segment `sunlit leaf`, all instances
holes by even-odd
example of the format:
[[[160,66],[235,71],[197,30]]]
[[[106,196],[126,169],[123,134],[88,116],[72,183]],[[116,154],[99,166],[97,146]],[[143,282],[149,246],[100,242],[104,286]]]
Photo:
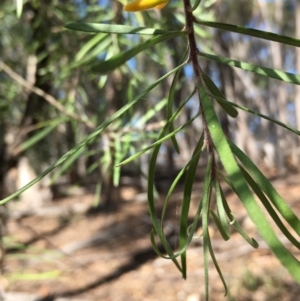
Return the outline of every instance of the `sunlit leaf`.
[[[300,242],[295,239],[291,233],[289,231],[284,225],[271,205],[269,201],[264,194],[257,183],[256,183],[246,170],[241,166],[240,167],[242,172],[247,182],[258,197],[270,215],[273,220],[282,232],[290,241],[293,245],[299,249],[300,249]]]
[[[109,39],[109,35],[105,35],[100,34],[93,36],[88,42],[84,44],[78,52],[75,57],[75,62],[79,61],[84,58],[89,51],[96,45],[102,44],[105,40]],[[104,50],[105,49],[107,48],[109,44],[104,44],[105,46]],[[98,51],[98,54],[102,52],[100,51]]]
[[[225,97],[222,93],[217,87],[211,79],[204,73],[201,74],[201,75],[207,87],[212,94],[218,97],[226,99],[225,98]],[[228,115],[234,118],[236,118],[238,114],[238,112],[231,104],[227,102],[227,103],[219,101],[219,98],[216,98],[217,102]]]
[[[17,17],[20,18],[22,14],[23,6],[23,0],[16,0],[16,9]]]
[[[217,62],[226,64],[230,66],[237,67],[243,69],[243,70],[252,72],[265,76],[289,83],[294,83],[292,84],[300,85],[300,75],[273,69],[252,64],[220,56],[199,52],[199,56],[207,58],[213,60]]]
[[[105,33],[124,34],[128,34],[151,35],[159,35],[169,33],[171,32],[169,31],[159,29],[143,27],[139,27],[124,25],[110,24],[88,23],[70,23],[64,26],[68,29],[93,33]]]
[[[284,246],[275,234],[264,214],[256,202],[243,176],[231,150],[217,117],[212,104],[207,93],[204,88],[205,87],[199,86],[199,94],[211,137],[223,166],[231,181],[233,189],[240,199],[245,207],[250,217],[256,226],[259,232],[270,248],[295,279],[300,283],[300,263]]]
[[[300,39],[298,39],[265,31],[258,30],[256,29],[248,28],[241,26],[224,23],[214,22],[197,19],[197,23],[203,25],[219,29],[233,32],[251,36],[267,40],[278,42],[284,44],[293,46],[298,47],[300,47]]]
[[[262,191],[265,193],[281,215],[289,224],[300,237],[300,221],[299,219],[288,205],[284,200],[278,193],[272,185],[251,160],[234,144],[230,142],[230,146],[234,154],[238,157],[241,162],[246,168]]]
[[[94,65],[91,70],[96,73],[103,74],[105,74],[119,67],[129,60],[134,57],[139,53],[158,43],[177,37],[186,35],[188,33],[184,32],[176,32],[174,33],[170,33],[157,36],[150,39],[135,46],[129,50],[118,54],[106,61],[102,61]]]

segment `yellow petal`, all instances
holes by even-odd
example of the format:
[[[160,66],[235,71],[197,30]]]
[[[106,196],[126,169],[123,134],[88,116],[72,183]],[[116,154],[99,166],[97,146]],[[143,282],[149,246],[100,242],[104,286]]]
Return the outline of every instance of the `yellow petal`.
[[[128,3],[124,8],[125,11],[133,12],[145,10],[149,9],[154,8],[162,9],[169,1],[170,0],[135,0],[135,1]]]

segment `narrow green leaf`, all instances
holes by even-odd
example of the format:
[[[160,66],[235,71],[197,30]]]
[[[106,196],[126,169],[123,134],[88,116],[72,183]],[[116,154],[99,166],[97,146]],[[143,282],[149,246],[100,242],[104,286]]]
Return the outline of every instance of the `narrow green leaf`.
[[[265,31],[249,28],[244,27],[225,23],[214,22],[197,19],[197,23],[203,25],[219,29],[251,36],[263,39],[278,42],[284,44],[293,46],[298,47],[300,47],[300,39],[293,38],[286,36],[281,35]]]
[[[170,195],[176,185],[176,184],[184,172],[187,167],[195,160],[199,160],[198,156],[200,156],[195,150],[194,155],[190,161],[174,181],[170,189],[165,201],[163,209],[161,221],[159,228],[154,230],[158,235],[166,250],[170,249],[169,248],[166,240],[162,230],[163,228],[163,222]],[[152,182],[153,188],[154,179],[153,181],[154,175],[150,174],[150,170],[151,172],[154,167],[153,172],[154,172],[156,160],[159,148],[161,144],[158,144],[154,149],[151,160],[149,170],[148,183],[148,202],[149,210],[154,210],[154,212],[150,211],[150,216],[154,217],[156,214],[154,208],[153,200],[149,196],[153,198],[153,191],[149,191],[150,186]],[[193,234],[190,234],[186,245],[184,245],[184,250],[182,250],[178,253],[174,254],[173,252],[168,252],[169,256],[162,255],[164,257],[173,260],[180,255],[185,251],[192,238]],[[159,256],[161,254],[157,249],[154,237],[151,236],[152,244],[156,251]],[[159,136],[163,138],[166,134],[168,128],[167,124]],[[172,117],[184,107],[185,101],[176,111]],[[184,278],[186,275],[185,271],[182,268],[177,266],[181,272]],[[195,231],[196,226],[198,219],[193,225],[193,231]],[[200,140],[203,145],[203,135]],[[200,154],[201,148],[200,150],[197,147],[197,149]],[[149,181],[151,182],[149,185]]]
[[[229,212],[229,216],[231,219],[231,223],[234,227],[244,239],[246,241],[255,249],[259,247],[259,245],[257,241],[253,238],[249,237],[247,233],[245,232],[241,226],[237,221],[234,216],[231,212]]]
[[[16,9],[17,17],[20,18],[22,14],[23,6],[23,0],[16,0]]]
[[[292,244],[299,249],[300,249],[300,242],[296,240],[293,236],[284,225],[273,208],[264,194],[260,188],[247,171],[241,166],[240,167],[242,172],[246,180],[252,189],[261,201],[273,220],[281,231]]]
[[[231,59],[215,55],[199,52],[199,56],[207,58],[213,60],[220,63],[226,64],[230,66],[241,68],[241,69],[272,78],[289,83],[294,83],[292,84],[300,85],[300,75],[269,68],[251,64],[244,62]]]
[[[110,54],[112,51],[111,47],[112,41],[113,40],[109,39],[109,35],[102,35],[103,37],[104,38],[91,49],[90,50],[82,48],[82,50],[87,51],[89,51],[82,56],[81,49],[77,54],[78,56],[80,52],[80,54],[79,58],[77,57],[72,61],[71,61],[69,66],[67,66],[65,71],[64,72],[69,74],[71,71],[72,73],[71,69],[78,68],[84,65],[86,65],[89,67],[93,60],[94,60],[100,55],[98,54],[102,54],[106,57],[111,57]],[[104,78],[106,77],[104,76],[100,78],[99,83],[103,77]],[[89,46],[91,45],[86,45]],[[99,87],[100,89],[100,84]]]
[[[179,237],[180,249],[183,250],[188,240],[187,236],[188,220],[188,216],[190,205],[192,190],[199,161],[201,154],[203,150],[204,140],[204,135],[202,134],[197,144],[193,153],[191,164],[188,169],[185,180],[184,188],[183,199],[180,217],[180,226]],[[183,272],[183,278],[186,279],[186,252],[181,253],[181,260]],[[189,235],[194,235],[191,231]],[[200,215],[200,212],[195,215]],[[194,229],[195,232],[195,226]]]
[[[170,198],[172,194],[178,183],[183,176],[184,174],[187,170],[191,162],[191,161],[183,167],[177,175],[175,179],[173,181],[169,189],[166,197],[164,203],[161,216],[161,227],[163,228],[164,221],[168,206]]]
[[[208,260],[209,248],[209,240],[210,240],[208,227],[209,210],[210,200],[212,185],[212,165],[213,159],[212,155],[210,155],[208,160],[204,182],[203,194],[204,194],[202,201],[202,220],[203,242],[204,265],[205,277],[205,297],[207,301],[209,300],[209,264]]]
[[[123,157],[123,156],[120,137],[119,138],[117,134],[114,138],[114,159],[113,178],[113,183],[115,187],[119,186],[119,184],[121,173],[121,169],[120,167],[116,167],[121,161]]]
[[[154,202],[154,174],[156,163],[156,161],[160,146],[159,145],[154,148],[149,167],[148,184],[148,206],[151,219],[153,223],[154,229],[163,245],[166,251],[169,256],[163,255],[163,258],[171,259],[175,264],[182,274],[183,276],[187,274],[185,270],[185,274],[182,268],[179,264],[176,258],[177,257],[185,252],[193,237],[198,223],[202,206],[202,200],[199,204],[194,220],[192,224],[189,228],[191,229],[187,239],[186,238],[186,243],[180,251],[174,254],[164,236],[162,228],[158,223],[158,219],[156,214]],[[151,239],[153,245],[156,246],[154,236],[152,236]],[[161,134],[160,137],[164,136],[166,132],[166,129],[164,129]],[[155,251],[160,255],[162,252]],[[203,197],[206,197],[205,193]],[[153,235],[153,231],[151,235]]]
[[[198,205],[197,211],[194,216],[194,219],[191,225],[187,227],[187,218],[186,214],[182,215],[181,216],[180,224],[182,228],[181,229],[180,238],[182,245],[179,251],[172,256],[176,257],[181,255],[182,267],[181,271],[184,278],[186,276],[186,258],[185,254],[187,249],[195,235],[196,230],[200,217],[202,209],[202,205],[203,199],[208,197],[208,192],[210,195],[211,188],[204,185],[202,197]],[[191,179],[190,181],[186,180],[188,184],[185,188],[189,192],[191,188],[190,182],[191,184],[195,179],[191,177],[194,173],[194,169],[198,162],[200,153],[203,151],[203,147],[195,149],[193,157],[193,164],[190,165],[191,169],[187,169],[190,174],[185,178]],[[183,206],[187,207],[183,209],[183,212],[188,212],[187,208],[190,205],[184,201],[189,199],[185,198],[183,201]],[[172,259],[172,257],[165,256],[163,258]],[[201,137],[202,142],[203,144],[203,137]],[[209,169],[210,165],[206,168]],[[201,144],[199,141],[199,147]]]
[[[154,193],[155,189],[154,178],[156,163],[161,144],[155,146],[151,157],[149,165],[148,180],[148,187],[147,191],[148,195],[148,208],[150,216],[153,226],[155,232],[158,236],[165,250],[180,272],[182,273],[182,268],[179,263],[172,249],[166,240],[163,231],[162,227],[160,225],[156,212],[154,200]],[[159,138],[162,138],[165,134],[166,132],[166,128],[162,130],[162,131]],[[152,245],[154,241],[154,237],[152,243]]]
[[[157,254],[159,256],[165,259],[171,259],[170,257],[163,254],[159,249],[155,240],[155,231],[152,229],[150,233],[150,237],[151,243],[153,248]]]
[[[233,102],[231,102],[226,99],[218,97],[219,96],[209,94],[209,96],[213,97],[214,98],[218,98],[220,102],[225,102],[230,104],[235,107],[247,112],[251,113],[251,114],[255,115],[272,122],[294,133],[300,136],[300,131],[281,122],[277,120],[266,115],[260,113],[256,111],[250,109],[246,107],[240,105]]]
[[[258,248],[259,245],[255,239],[248,236],[246,232],[243,230],[241,226],[236,219],[231,210],[227,202],[224,194],[222,190],[221,191],[221,195],[223,203],[224,208],[228,217],[230,221],[230,225],[234,225],[233,226],[248,243],[254,248]],[[228,178],[223,175],[222,176],[222,177],[231,189],[235,192],[234,188],[231,182]]]
[[[194,121],[199,115],[198,113],[196,116],[195,116],[183,125],[175,130],[171,133],[167,135],[166,135],[162,138],[157,140],[157,141],[150,145],[146,147],[140,151],[126,159],[121,162],[120,162],[118,166],[125,165],[139,157],[146,152],[158,145],[169,139],[177,133],[181,131]]]
[[[204,73],[201,74],[201,75],[208,89],[212,94],[221,98],[225,99],[225,97],[222,93],[210,78]],[[234,118],[236,118],[238,114],[238,112],[228,101],[227,103],[219,101],[218,97],[217,99],[216,97],[217,102],[228,115]]]
[[[197,228],[201,213],[202,209],[202,202],[204,197],[206,197],[206,195],[204,192],[198,206],[197,210],[194,216],[194,219],[191,225],[187,227],[187,231],[186,232],[182,237],[185,238],[186,243],[182,246],[178,252],[171,256],[176,257],[177,257],[185,253],[192,240],[195,236],[194,234],[195,234]],[[198,154],[196,152],[195,154],[195,158],[196,160]],[[184,271],[182,267],[181,271],[184,276]],[[172,257],[167,257],[168,259],[172,259]],[[186,233],[188,234],[186,238]],[[185,269],[185,273],[186,275],[186,271]],[[203,151],[203,149],[200,150]]]
[[[51,184],[55,183],[62,174],[69,169],[78,158],[85,152],[86,148],[84,147],[79,150],[71,155],[67,160],[66,159],[57,171],[51,176]]]
[[[173,102],[176,88],[176,84],[181,70],[178,70],[175,74],[169,91],[167,107],[167,120],[169,120],[172,115],[173,109]],[[176,136],[172,136],[171,140],[175,151],[179,154],[180,152],[178,144],[176,138]],[[175,131],[174,130],[174,126],[173,122],[170,122],[169,125],[169,132]]]
[[[209,236],[209,231],[208,233],[208,244],[209,252],[211,256],[212,260],[220,278],[223,284],[224,288],[225,291],[224,296],[226,296],[228,292],[228,289],[224,278],[220,268],[217,261],[212,247],[211,240]]]
[[[100,74],[106,74],[111,71],[119,67],[135,56],[139,53],[148,48],[156,44],[176,37],[183,36],[187,34],[186,32],[173,32],[175,33],[170,33],[161,35],[151,38],[146,41],[139,44],[135,46],[129,50],[118,54],[114,56],[106,61],[102,61],[98,63],[97,63],[91,68],[92,72],[94,72]]]
[[[158,102],[153,108],[150,107],[137,121],[134,126],[138,128],[146,124],[146,122],[150,120],[152,118],[167,105],[167,100],[168,99],[164,98]]]
[[[151,149],[165,141],[169,139],[177,133],[181,131],[195,120],[199,115],[199,113],[189,120],[183,125],[172,132],[168,134],[165,133],[169,126],[169,122],[171,122],[176,119],[178,115],[181,110],[187,102],[190,99],[188,98],[174,113],[172,117],[170,119],[165,126],[163,130],[164,135],[163,136],[159,135],[163,138],[158,139],[152,144],[146,147],[123,161],[118,164],[120,165],[118,166],[127,164],[140,156]]]
[[[197,147],[197,145],[191,159],[189,161],[181,170],[178,174],[170,187],[166,197],[165,200],[162,212],[161,223],[162,227],[163,225],[164,219],[169,201],[170,198],[175,188],[179,181],[187,170],[189,171],[187,175],[186,176],[186,180],[185,182],[189,184],[184,187],[189,187],[190,195],[191,195],[192,189],[193,188],[188,186],[192,186],[196,171],[193,173],[193,177],[189,176],[189,172],[190,174],[192,169],[193,170],[198,166],[198,162],[202,151],[203,143],[203,134],[202,134],[198,143],[202,144],[201,145],[201,148]],[[187,178],[193,179],[189,182],[187,182]],[[184,200],[185,205],[190,201],[186,202],[185,201],[185,197]],[[193,168],[189,168],[192,164]],[[187,223],[187,219],[186,217],[186,221]]]
[[[208,197],[208,194],[210,194],[210,187],[204,185],[204,191],[200,202],[199,202],[197,211],[195,215],[195,217],[192,224],[188,227],[187,228],[188,237],[186,239],[186,243],[181,247],[179,252],[176,253],[169,257],[165,256],[164,257],[164,258],[171,259],[175,258],[185,253],[190,243],[194,237],[194,234],[196,230],[202,209],[202,205],[203,199]],[[186,266],[184,271],[183,267],[182,266],[181,271],[183,276],[186,275]],[[212,166],[208,165],[207,170]],[[196,160],[197,153],[195,153],[195,158]],[[186,237],[186,233],[185,232],[184,237]],[[206,182],[209,183],[209,182],[210,181]],[[150,193],[152,193],[151,190]],[[201,151],[203,150],[202,148]]]
[[[299,219],[288,205],[284,200],[278,193],[272,185],[256,166],[236,145],[231,142],[229,142],[231,148],[233,152],[248,171],[262,191],[265,193],[281,215],[288,223],[292,227],[296,233],[300,236],[300,221]]]
[[[175,74],[170,88],[168,97],[167,114],[167,120],[169,120],[171,118],[173,110],[173,102],[175,94],[176,88],[176,86],[181,70],[180,68]],[[180,152],[179,147],[176,138],[176,136],[172,136],[171,140],[173,144],[173,146],[175,150],[179,155]],[[175,131],[174,130],[174,126],[173,122],[169,122],[169,132]],[[188,51],[189,48],[187,48],[184,54],[182,61],[183,63],[186,58]],[[193,92],[190,97],[192,97],[192,95],[196,92]]]
[[[201,0],[195,0],[195,1],[192,7],[192,11],[195,11],[198,7],[200,4]]]
[[[73,22],[75,23],[70,23],[65,25],[65,28],[73,30],[94,33],[127,34],[150,35],[160,35],[168,33],[178,33],[178,31],[168,31],[159,29],[143,27],[139,27],[124,25],[111,24],[91,23],[79,23]]]
[[[156,164],[157,157],[160,149],[161,143],[157,143],[154,147],[149,166],[148,181],[148,207],[150,216],[153,224],[154,230],[152,234],[152,238],[151,238],[153,246],[156,246],[154,238],[153,233],[157,234],[165,250],[168,255],[168,257],[163,254],[164,258],[168,258],[172,260],[181,273],[183,274],[182,268],[179,263],[176,257],[180,255],[181,253],[174,254],[172,249],[166,240],[164,235],[163,230],[156,213],[154,201],[155,188],[154,181],[154,175]],[[164,141],[168,128],[168,124],[166,125],[159,136],[158,141]],[[185,101],[174,113],[170,120],[175,119],[185,104]],[[158,252],[159,255],[162,252]],[[194,117],[196,118],[198,114]],[[183,66],[184,64],[180,65]],[[195,225],[194,226],[195,229]]]
[[[243,176],[235,159],[225,136],[220,125],[212,104],[203,86],[199,86],[199,94],[208,126],[210,134],[221,161],[231,181],[234,190],[245,207],[250,217],[256,226],[259,232],[270,248],[277,257],[294,278],[294,279],[300,283],[300,263],[284,246],[275,234],[264,214],[256,202]]]
[[[223,228],[220,220],[216,213],[214,211],[210,210],[210,214],[214,221],[223,239],[226,241],[230,238],[228,235],[229,234],[225,232]]]
[[[94,35],[89,41],[84,44],[75,56],[75,62],[77,62],[84,58],[86,55],[95,45],[100,44],[101,44],[109,38],[109,35],[97,34],[98,35]],[[102,51],[98,51],[98,56],[99,54]],[[107,48],[109,44],[106,45],[106,49]]]
[[[230,238],[230,234],[228,221],[227,220],[225,211],[222,198],[220,185],[218,181],[215,178],[214,182],[214,186],[216,194],[216,200],[218,212],[219,215],[222,228],[225,235],[224,239],[227,240]]]

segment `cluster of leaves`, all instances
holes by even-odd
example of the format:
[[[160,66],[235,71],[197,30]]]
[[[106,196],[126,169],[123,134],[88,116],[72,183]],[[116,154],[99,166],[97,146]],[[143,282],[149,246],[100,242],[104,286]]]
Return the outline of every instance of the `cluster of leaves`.
[[[178,31],[169,31],[164,29],[119,25],[92,23],[71,23],[65,26],[69,29],[91,33],[108,35],[114,34],[121,35],[149,35],[154,36],[133,47],[94,64],[91,71],[96,73],[107,74],[120,67],[140,53],[160,43],[176,38],[188,41],[189,47],[178,66],[161,77],[149,86],[106,120],[80,143],[68,152],[36,179],[0,203],[4,204],[37,182],[44,176],[57,167],[64,164],[90,142],[97,138],[109,126],[130,110],[152,90],[169,77],[173,76],[168,98],[166,102],[167,118],[164,126],[155,142],[126,159],[120,158],[116,163],[119,167],[137,158],[146,152],[152,150],[148,176],[148,206],[153,225],[151,240],[156,251],[162,257],[171,259],[186,279],[187,273],[186,266],[186,251],[195,233],[200,222],[202,227],[206,296],[208,300],[209,275],[208,262],[210,255],[227,292],[226,284],[215,256],[208,229],[209,219],[213,219],[224,240],[230,239],[230,226],[233,226],[252,247],[257,248],[258,244],[255,240],[247,235],[237,221],[226,199],[221,183],[225,183],[238,197],[263,238],[273,252],[294,278],[300,284],[300,263],[280,241],[274,231],[257,200],[258,199],[286,238],[296,247],[300,249],[299,239],[294,236],[300,236],[300,220],[267,179],[245,153],[236,146],[234,142],[227,139],[218,120],[214,104],[219,105],[231,118],[236,118],[238,114],[237,108],[266,119],[299,135],[299,131],[260,113],[228,101],[216,85],[201,69],[197,58],[190,56],[191,52],[196,51],[199,58],[204,58],[232,66],[267,77],[294,84],[300,84],[300,76],[286,72],[222,57],[218,55],[197,50],[190,42],[190,36],[199,28],[209,27],[272,41],[300,48],[300,40],[272,33],[234,25],[201,20],[194,17],[190,10],[185,9],[186,18],[193,17],[192,29]],[[171,138],[174,148],[178,153],[180,149],[175,135],[184,130],[199,117],[203,122],[203,134],[199,139],[192,156],[188,163],[183,167],[171,185],[165,200],[161,216],[157,215],[154,199],[155,192],[154,177],[158,154],[163,143]],[[167,241],[164,232],[164,221],[170,198],[181,177],[185,177],[184,189],[180,216],[179,251],[175,252]],[[195,63],[196,59],[200,72],[199,77],[195,79],[194,89],[175,111],[173,100],[180,72],[191,62]],[[203,152],[207,152],[207,161],[202,196],[192,223],[188,225],[188,217],[194,181],[199,160]],[[175,129],[174,122],[187,104],[195,94],[199,100],[199,109],[190,120]],[[156,236],[164,247],[166,254],[162,254],[157,247]],[[198,8],[200,1],[196,1],[194,9]],[[215,200],[217,210],[212,209]],[[188,0],[183,5],[190,5]],[[288,229],[285,223],[289,225]]]
[[[230,238],[230,224],[234,227],[254,249],[258,247],[257,242],[246,234],[238,223],[225,198],[220,182],[222,179],[233,190],[242,202],[261,235],[274,253],[299,283],[299,275],[300,267],[299,262],[285,247],[276,236],[268,220],[255,199],[255,194],[282,232],[295,247],[300,248],[299,242],[281,220],[285,220],[298,236],[300,235],[300,223],[298,218],[266,178],[249,158],[232,142],[228,140],[222,130],[213,106],[213,99],[232,117],[237,117],[236,107],[272,121],[298,134],[298,131],[259,113],[237,105],[227,100],[209,77],[202,72],[202,84],[196,83],[196,90],[192,93],[198,92],[201,102],[202,114],[198,113],[185,124],[175,130],[173,123],[193,94],[188,97],[175,112],[172,112],[174,91],[179,72],[190,60],[183,63],[162,77],[131,102],[128,107],[134,104],[169,75],[175,73],[169,94],[168,105],[168,118],[165,126],[156,142],[121,163],[125,164],[141,155],[147,151],[153,148],[148,177],[148,203],[154,229],[151,235],[151,239],[155,249],[160,256],[171,259],[186,278],[186,250],[195,234],[199,221],[202,221],[204,260],[205,266],[206,292],[208,297],[208,255],[210,255],[226,289],[226,285],[214,254],[208,230],[209,218],[211,216],[225,241]],[[174,148],[179,151],[175,136],[197,118],[204,118],[209,130],[199,140],[192,157],[173,182],[166,197],[162,216],[157,216],[154,199],[154,175],[157,158],[161,144],[168,139],[172,139]],[[156,44],[173,38],[188,35],[187,31],[167,32],[159,29],[135,27],[116,25],[92,24],[80,24],[74,23],[66,26],[71,29],[92,32],[107,32],[121,34],[151,34],[156,36],[144,42],[103,62],[99,62],[93,69],[94,72],[107,73],[122,65],[142,51]],[[166,240],[163,230],[164,219],[170,197],[180,178],[185,175],[185,182],[180,221],[180,249],[176,254]],[[211,139],[214,150],[209,153],[202,197],[192,224],[188,226],[188,216],[194,179],[200,157],[204,149],[208,147],[207,139]],[[207,53],[199,52],[199,56],[259,74],[287,82],[299,84],[299,75],[289,73],[230,59]],[[202,25],[265,39],[299,47],[299,40],[258,30],[220,23],[203,21],[196,19],[195,26]],[[156,246],[155,239],[156,234],[162,243],[168,255],[161,254]],[[212,194],[213,189],[216,197],[217,213],[211,209]],[[216,151],[224,169],[218,167],[215,157]],[[181,256],[181,264],[176,258]]]

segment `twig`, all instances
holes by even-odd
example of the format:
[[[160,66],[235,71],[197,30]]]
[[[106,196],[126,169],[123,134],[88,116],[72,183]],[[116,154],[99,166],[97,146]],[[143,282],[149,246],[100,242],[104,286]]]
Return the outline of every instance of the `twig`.
[[[0,61],[0,69],[1,69],[14,80],[22,86],[39,96],[43,98],[49,103],[57,109],[62,112],[66,115],[78,121],[83,123],[90,128],[95,128],[95,125],[91,122],[87,120],[82,119],[80,116],[74,113],[67,111],[65,107],[58,102],[60,101],[57,100],[51,95],[45,92],[39,88],[33,85],[28,81],[26,80],[14,71],[7,65],[1,60]]]

